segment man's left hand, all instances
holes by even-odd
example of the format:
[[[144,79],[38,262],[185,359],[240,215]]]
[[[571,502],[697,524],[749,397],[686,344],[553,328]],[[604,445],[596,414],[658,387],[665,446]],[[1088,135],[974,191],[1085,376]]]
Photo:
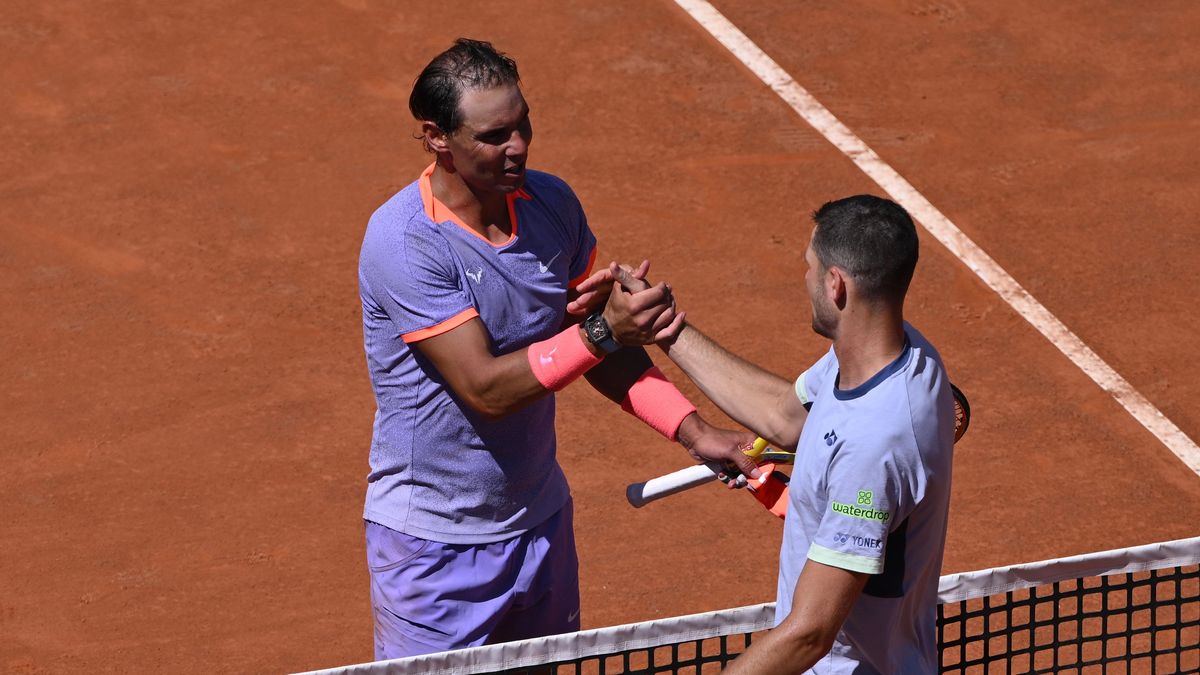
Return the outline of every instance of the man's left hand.
[[[639,292],[651,287],[647,278],[649,263],[644,261],[636,270],[624,264],[611,263],[609,267],[609,278],[614,282],[622,287],[630,293]],[[655,336],[655,343],[668,352],[680,335],[685,325],[686,312],[676,311],[673,321],[659,329]],[[673,296],[671,301],[674,306]]]
[[[609,266],[599,269],[576,286],[574,290],[575,296],[567,305],[566,310],[569,315],[582,318],[587,316],[605,304],[612,290],[615,280],[613,272],[615,266],[610,264]],[[645,261],[635,270],[623,270],[626,279],[644,279],[649,270],[649,261]],[[630,290],[642,290],[650,285],[645,283],[639,288]]]

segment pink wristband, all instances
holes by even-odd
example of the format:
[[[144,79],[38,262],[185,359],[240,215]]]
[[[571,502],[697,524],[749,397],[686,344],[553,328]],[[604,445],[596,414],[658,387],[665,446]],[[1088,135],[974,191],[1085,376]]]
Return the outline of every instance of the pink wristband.
[[[677,433],[682,421],[696,409],[656,366],[645,371],[630,388],[622,404],[622,409],[633,415],[671,440],[677,440]]]
[[[532,344],[527,350],[527,356],[533,375],[548,390],[558,392],[600,362],[601,358],[592,354],[584,344],[578,325],[571,325],[555,336],[546,340]]]

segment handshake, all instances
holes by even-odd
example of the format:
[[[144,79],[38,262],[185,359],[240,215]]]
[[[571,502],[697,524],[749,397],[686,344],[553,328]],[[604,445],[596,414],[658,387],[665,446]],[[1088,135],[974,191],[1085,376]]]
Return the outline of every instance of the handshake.
[[[647,280],[649,261],[643,261],[637,268],[612,262],[605,268],[597,271],[578,285],[567,307],[567,313],[576,318],[586,317],[582,329],[591,343],[611,353],[622,347],[639,347],[657,343],[679,366],[684,367],[677,357],[683,345],[671,350],[685,330],[685,314],[678,310],[670,284],[663,282],[652,284]],[[756,436],[748,431],[733,431],[711,426],[696,414],[686,416],[678,428],[678,440],[695,460],[708,463],[717,469],[707,474],[708,480],[719,478],[731,487],[746,486],[746,478],[737,483],[737,477],[758,478],[760,474],[755,461],[747,454]]]
[[[670,283],[662,282],[653,285],[646,279],[649,269],[649,261],[644,261],[636,269],[613,261],[605,268],[595,272],[576,287],[577,296],[571,299],[567,307],[568,314],[577,317],[585,317],[598,312],[609,328],[612,338],[621,346],[639,346],[653,344],[668,347],[677,339],[684,326],[685,313],[678,311]]]

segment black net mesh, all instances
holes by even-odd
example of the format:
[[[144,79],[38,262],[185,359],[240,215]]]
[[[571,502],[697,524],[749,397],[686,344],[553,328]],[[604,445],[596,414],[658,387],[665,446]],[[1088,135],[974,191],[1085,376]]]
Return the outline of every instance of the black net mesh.
[[[1200,673],[1200,565],[1071,580],[938,606],[938,630],[942,673],[968,674],[1013,673]]]

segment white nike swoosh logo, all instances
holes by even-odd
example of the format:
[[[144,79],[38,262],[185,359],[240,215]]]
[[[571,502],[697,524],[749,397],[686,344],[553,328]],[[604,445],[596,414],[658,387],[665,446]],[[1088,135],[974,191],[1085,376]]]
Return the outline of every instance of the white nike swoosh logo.
[[[576,609],[573,613],[568,616],[567,621],[571,622],[577,619],[580,613],[580,609]]]
[[[557,350],[557,346],[548,353],[539,356],[539,360],[542,365],[550,365],[553,361],[553,355]]]
[[[539,260],[539,267],[541,272],[544,273],[548,271],[550,265],[561,255],[562,251],[558,251],[550,260],[545,263],[541,263]]]

